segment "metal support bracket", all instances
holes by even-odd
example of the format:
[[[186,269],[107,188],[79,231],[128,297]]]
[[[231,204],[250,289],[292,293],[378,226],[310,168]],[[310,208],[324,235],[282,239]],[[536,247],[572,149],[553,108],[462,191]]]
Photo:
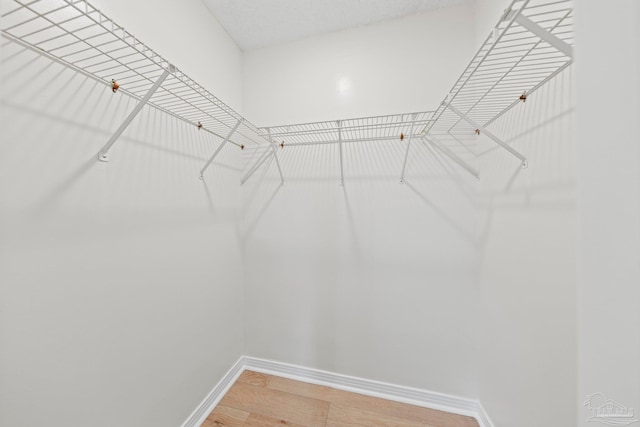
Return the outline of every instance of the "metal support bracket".
[[[406,167],[409,153],[412,139],[412,137],[414,130],[414,126],[412,123],[410,132],[408,138],[407,145],[404,158],[403,166],[401,174],[400,183],[404,183],[405,177]]]
[[[423,138],[430,142],[431,145],[447,156],[453,161],[468,172],[477,179],[479,179],[479,172],[446,147],[440,144],[434,137],[426,134]]]
[[[546,42],[564,54],[573,59],[573,47],[568,44],[536,23],[532,21],[527,17],[522,14],[518,14],[515,18],[515,21],[520,25]]]
[[[276,161],[277,166],[281,179],[281,184],[284,184],[284,179],[279,161],[277,155],[276,149],[271,139],[271,133],[269,128],[267,128],[268,140],[273,152],[274,157]]]
[[[203,175],[206,170],[210,165],[222,149],[230,139],[231,137],[236,131],[241,124],[243,120],[238,120],[236,124],[227,135],[222,142],[215,151],[211,157],[207,162],[200,172],[200,179],[203,179]]]
[[[520,160],[522,168],[526,168],[528,165],[526,157],[521,154],[485,128],[458,110],[450,104],[446,107],[448,108],[462,119],[479,131],[484,134],[506,150],[511,154]]]
[[[343,159],[343,155],[342,138],[341,125],[341,121],[337,121],[338,129],[338,138],[339,148],[340,170],[340,177],[341,175],[340,184],[342,186],[344,186],[344,180]]]
[[[155,81],[153,85],[140,101],[138,103],[120,126],[111,137],[102,149],[98,152],[98,160],[105,162],[109,161],[108,151],[115,143],[124,131],[147,103],[168,76],[171,73],[175,72],[175,67],[170,64],[164,71],[159,78]]]

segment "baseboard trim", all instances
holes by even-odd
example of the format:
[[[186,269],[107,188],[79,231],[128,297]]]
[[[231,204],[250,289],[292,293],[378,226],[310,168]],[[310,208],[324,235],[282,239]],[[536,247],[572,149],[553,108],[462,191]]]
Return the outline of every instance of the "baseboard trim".
[[[447,394],[370,380],[291,364],[253,357],[242,356],[220,381],[181,427],[199,427],[228,390],[244,370],[249,370],[283,377],[295,380],[362,394],[452,413],[474,417],[481,427],[494,427],[490,419],[479,401]]]
[[[180,427],[200,427],[204,421],[244,370],[244,358],[242,356],[222,378],[213,389]]]
[[[276,375],[300,381],[327,386],[343,390],[396,401],[469,416],[475,416],[477,412],[477,401],[435,392],[364,379],[280,362],[250,357],[244,357],[245,368],[264,373]]]
[[[480,426],[481,427],[494,427],[494,425],[488,414],[483,406],[479,400],[478,403],[478,407],[476,419],[477,419]]]

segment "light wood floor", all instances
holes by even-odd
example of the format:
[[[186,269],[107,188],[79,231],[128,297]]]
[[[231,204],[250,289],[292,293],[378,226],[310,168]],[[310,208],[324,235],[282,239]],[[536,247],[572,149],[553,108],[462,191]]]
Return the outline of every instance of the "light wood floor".
[[[412,427],[417,426],[428,427],[478,427],[477,421],[473,418],[366,396],[322,386],[315,385],[245,370],[205,421],[202,427],[271,427],[275,426],[306,427],[385,426]]]

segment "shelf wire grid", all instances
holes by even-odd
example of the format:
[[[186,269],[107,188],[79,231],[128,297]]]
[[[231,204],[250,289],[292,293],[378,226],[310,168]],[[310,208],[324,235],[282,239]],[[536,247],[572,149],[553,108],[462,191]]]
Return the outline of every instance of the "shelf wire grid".
[[[283,143],[285,147],[359,142],[397,140],[421,136],[432,119],[433,111],[419,112],[338,120],[315,122],[299,124],[276,126],[260,129],[264,132],[270,132],[271,138],[278,143]]]
[[[453,106],[484,129],[512,108],[522,102],[527,102],[520,99],[523,94],[529,96],[572,63],[571,58],[518,23],[516,15],[521,14],[568,45],[574,46],[574,18],[571,0],[531,0],[513,0],[493,31],[489,35],[434,113],[434,119],[426,128],[427,133],[435,136],[445,144],[459,148],[462,141],[471,142],[477,129],[447,107]]]
[[[44,55],[110,87],[114,78],[120,86],[117,90],[140,101],[166,69],[171,73],[148,101],[149,105],[224,139],[240,120],[241,124],[229,141],[238,146],[267,143],[266,136],[259,129],[172,64],[90,4],[85,0],[6,0],[3,4],[3,11],[0,27],[4,38]]]
[[[521,14],[572,47],[574,41],[572,0],[513,0],[506,11],[435,112],[423,112],[259,128],[252,124],[154,51],[84,0],[7,0],[0,27],[5,38],[43,54],[107,85],[115,78],[119,83],[121,92],[140,100],[167,69],[172,71],[150,100],[149,105],[194,125],[202,124],[202,129],[223,138],[240,122],[242,123],[229,141],[239,146],[268,143],[267,130],[271,132],[271,140],[290,146],[329,144],[344,142],[390,140],[409,136],[418,137],[428,134],[466,160],[477,156],[473,148],[475,129],[447,107],[452,106],[485,128],[521,101],[520,96],[526,92],[528,96],[572,63],[572,59],[518,23],[516,17]]]

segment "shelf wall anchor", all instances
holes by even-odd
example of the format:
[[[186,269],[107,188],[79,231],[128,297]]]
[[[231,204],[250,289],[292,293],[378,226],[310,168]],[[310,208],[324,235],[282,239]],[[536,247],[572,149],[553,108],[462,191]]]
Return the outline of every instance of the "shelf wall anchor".
[[[147,103],[156,91],[161,85],[171,72],[175,72],[175,67],[171,64],[161,75],[145,95],[138,103],[120,126],[111,137],[102,149],[98,152],[98,160],[105,162],[109,161],[108,151],[114,144],[124,131]]]
[[[226,144],[230,139],[231,137],[236,131],[242,122],[242,120],[238,120],[236,124],[227,135],[201,170],[200,173],[200,179],[203,179],[204,173]]]

